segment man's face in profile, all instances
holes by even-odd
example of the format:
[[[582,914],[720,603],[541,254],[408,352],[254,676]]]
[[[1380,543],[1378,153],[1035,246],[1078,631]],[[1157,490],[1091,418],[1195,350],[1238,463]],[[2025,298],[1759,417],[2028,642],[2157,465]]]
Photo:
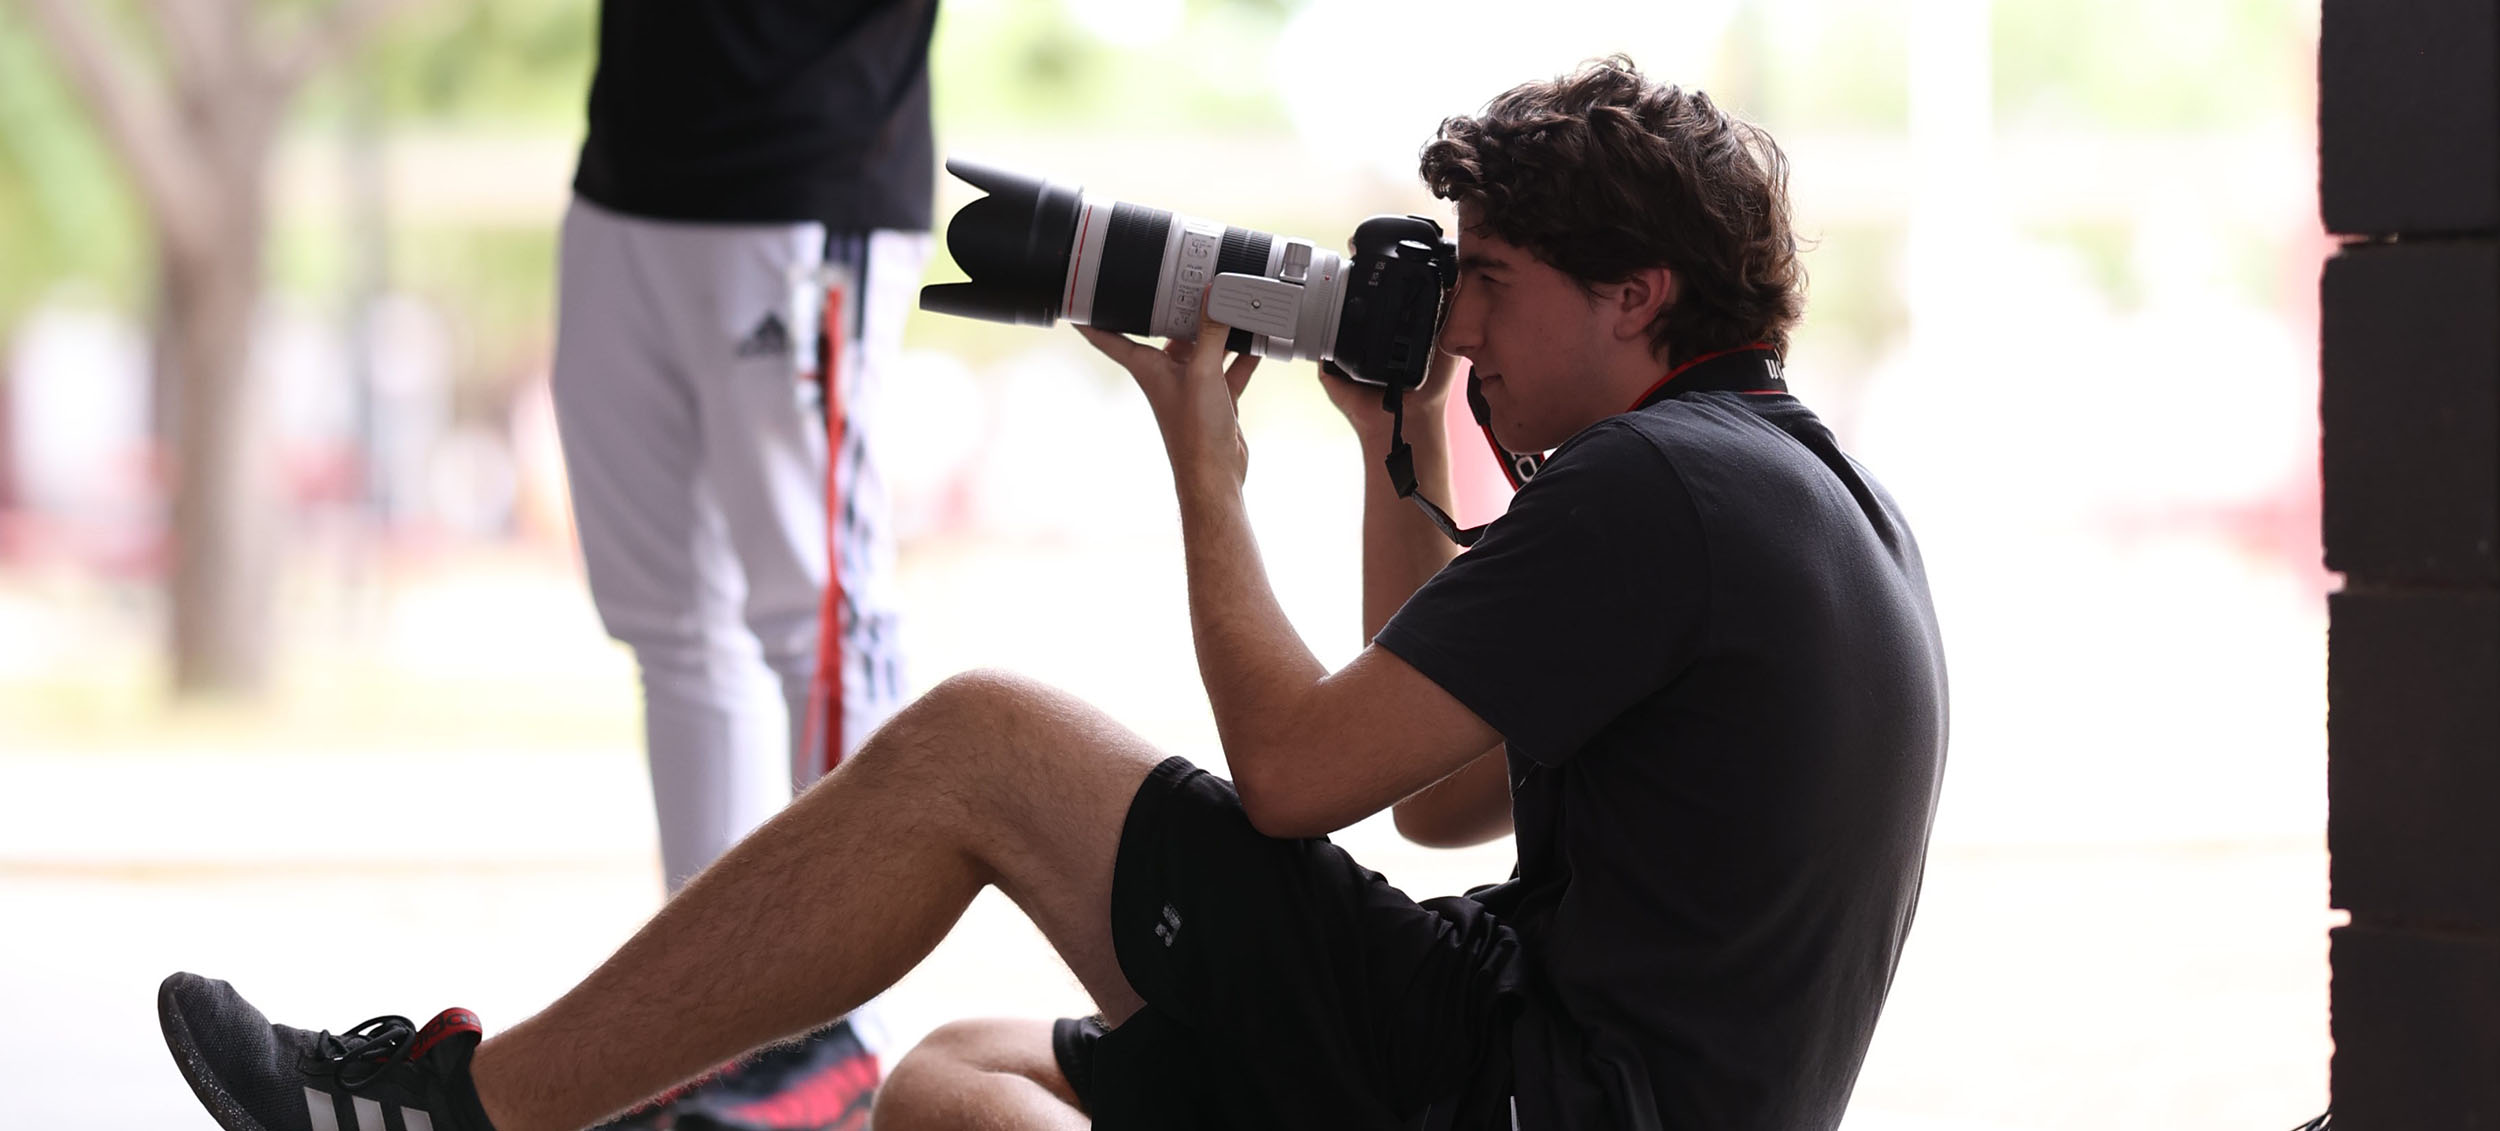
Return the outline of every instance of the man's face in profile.
[[[1491,412],[1494,438],[1508,450],[1526,452],[1550,450],[1589,424],[1627,407],[1607,401],[1597,379],[1601,350],[1607,340],[1596,299],[1577,280],[1485,228],[1481,212],[1471,203],[1459,208],[1459,278],[1439,341],[1440,348],[1470,361]]]

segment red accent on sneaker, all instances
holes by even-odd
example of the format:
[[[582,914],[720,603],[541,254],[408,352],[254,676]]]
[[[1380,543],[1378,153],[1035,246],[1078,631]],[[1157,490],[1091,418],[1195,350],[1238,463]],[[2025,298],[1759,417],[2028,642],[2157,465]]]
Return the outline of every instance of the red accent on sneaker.
[[[442,1039],[456,1034],[465,1033],[482,1036],[482,1025],[476,1014],[463,1008],[454,1007],[443,1011],[423,1027],[415,1037],[409,1056],[412,1060],[424,1057]]]
[[[864,1053],[827,1066],[813,1075],[794,1082],[772,1096],[722,1112],[728,1121],[741,1126],[761,1128],[818,1129],[841,1131],[862,1128],[881,1075],[879,1060],[874,1053]]]

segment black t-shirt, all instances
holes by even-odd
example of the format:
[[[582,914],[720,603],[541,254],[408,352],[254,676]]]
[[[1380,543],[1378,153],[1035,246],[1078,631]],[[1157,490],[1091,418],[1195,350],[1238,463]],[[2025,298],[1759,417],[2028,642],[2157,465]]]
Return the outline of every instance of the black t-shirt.
[[[1811,412],[1790,396],[1700,391],[1598,422],[1560,448],[1480,542],[1422,587],[1377,638],[1496,728],[1507,739],[1519,867],[1510,881],[1473,894],[1521,932],[1535,990],[1514,1034],[1517,1107],[1523,1127],[1793,1131],[1839,1124],[1912,921],[1946,743],[1943,657],[1922,562],[1896,506]]]
[[[604,0],[600,17],[600,55],[589,98],[589,127],[573,187],[582,197],[618,212],[662,220],[745,222],[823,221],[831,231],[926,230],[931,224],[934,159],[927,60],[937,0]]]

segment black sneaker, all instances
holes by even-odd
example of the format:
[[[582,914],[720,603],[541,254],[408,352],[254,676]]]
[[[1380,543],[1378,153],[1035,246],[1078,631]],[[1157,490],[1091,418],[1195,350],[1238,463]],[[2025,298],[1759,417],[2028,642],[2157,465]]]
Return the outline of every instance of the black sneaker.
[[[373,1018],[339,1035],[273,1024],[224,982],[176,972],[159,987],[159,1014],[167,1045],[192,1090],[225,1131],[492,1131],[468,1076],[468,1061],[483,1033],[476,1016],[465,1009],[447,1009],[421,1028],[399,1015]]]
[[[863,1131],[881,1078],[879,1058],[864,1047],[847,1021],[840,1021],[796,1041],[765,1048],[631,1110],[594,1131]]]

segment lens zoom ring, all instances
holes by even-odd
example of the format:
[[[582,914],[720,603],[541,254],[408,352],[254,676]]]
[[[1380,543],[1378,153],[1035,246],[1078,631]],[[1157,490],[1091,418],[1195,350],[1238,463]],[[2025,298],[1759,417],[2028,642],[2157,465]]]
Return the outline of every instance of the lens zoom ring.
[[[1259,276],[1265,276],[1273,237],[1265,231],[1228,226],[1222,239],[1216,266],[1217,274],[1238,273]],[[1248,331],[1234,327],[1227,336],[1225,350],[1237,353],[1249,350],[1254,336]]]
[[[1237,227],[1226,227],[1216,265],[1217,273],[1238,273],[1259,276],[1265,276],[1273,237],[1267,232]]]
[[[1099,328],[1121,333],[1141,334],[1148,332],[1172,213],[1118,201],[1112,209],[1094,296],[1092,324]]]

